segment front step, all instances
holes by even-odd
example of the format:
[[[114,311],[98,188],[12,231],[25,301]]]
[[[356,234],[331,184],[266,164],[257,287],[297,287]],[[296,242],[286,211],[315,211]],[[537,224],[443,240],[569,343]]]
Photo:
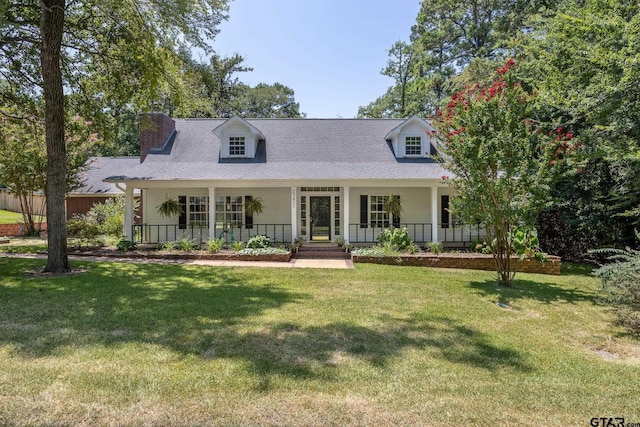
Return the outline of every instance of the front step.
[[[299,248],[297,253],[292,256],[298,259],[351,259],[350,254],[345,252],[343,249],[334,245],[324,244],[309,244]]]

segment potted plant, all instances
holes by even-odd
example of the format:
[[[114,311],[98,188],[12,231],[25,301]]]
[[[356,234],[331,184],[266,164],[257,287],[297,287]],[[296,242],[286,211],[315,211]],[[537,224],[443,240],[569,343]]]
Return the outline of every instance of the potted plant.
[[[400,198],[397,196],[389,195],[387,200],[383,207],[385,212],[391,217],[392,216],[399,217],[402,211],[402,208]]]
[[[157,208],[157,212],[162,216],[167,217],[171,217],[180,215],[183,213],[183,209],[179,201],[173,198],[166,196],[165,201],[160,204]]]
[[[263,199],[260,197],[253,198],[245,197],[244,205],[245,213],[251,216],[258,215],[262,213],[265,207]]]

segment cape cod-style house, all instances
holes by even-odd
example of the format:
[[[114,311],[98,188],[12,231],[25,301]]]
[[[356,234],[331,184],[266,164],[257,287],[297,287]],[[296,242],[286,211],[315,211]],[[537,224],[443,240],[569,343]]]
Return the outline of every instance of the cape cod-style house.
[[[125,235],[134,240],[153,243],[188,238],[199,239],[223,237],[228,240],[245,241],[255,234],[266,234],[275,241],[286,243],[299,238],[309,242],[343,240],[349,243],[373,243],[382,230],[391,226],[406,226],[415,242],[467,242],[476,237],[477,229],[454,223],[448,211],[449,199],[454,193],[443,178],[449,173],[431,158],[437,151],[437,142],[431,138],[431,124],[416,116],[406,119],[245,119],[236,116],[228,119],[172,119],[162,114],[149,114],[142,121],[140,163],[121,175],[109,177],[105,180],[125,189],[126,198]],[[157,207],[168,199],[178,200],[184,213],[174,217],[160,216]],[[141,224],[133,224],[133,197],[140,189],[143,195]],[[399,198],[402,209],[399,216],[390,215],[384,208],[389,197]],[[252,215],[246,208],[247,200],[263,201],[263,213]]]

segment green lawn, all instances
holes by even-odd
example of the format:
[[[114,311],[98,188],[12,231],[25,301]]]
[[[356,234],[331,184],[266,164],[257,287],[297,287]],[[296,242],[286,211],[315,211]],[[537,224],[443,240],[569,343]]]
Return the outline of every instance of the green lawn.
[[[6,224],[23,223],[23,217],[21,213],[4,210],[0,210],[0,224]],[[37,221],[41,218],[44,219],[44,217],[35,216],[33,220]]]
[[[356,270],[221,268],[100,263],[74,263],[77,273],[63,277],[39,277],[43,261],[0,258],[0,425],[364,425],[588,425],[592,417],[624,417],[627,422],[640,422],[640,343],[612,324],[608,310],[597,302],[598,281],[581,271],[559,277],[521,274],[515,289],[497,289],[493,273],[358,264]]]

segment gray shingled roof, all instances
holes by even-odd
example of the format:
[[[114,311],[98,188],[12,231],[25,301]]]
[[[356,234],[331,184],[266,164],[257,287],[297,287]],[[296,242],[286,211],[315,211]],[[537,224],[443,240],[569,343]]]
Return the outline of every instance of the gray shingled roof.
[[[110,176],[119,175],[125,175],[132,169],[140,164],[140,157],[135,157],[91,157],[88,161],[88,169],[80,174],[80,178],[82,182],[82,186],[69,192],[72,194],[79,195],[104,195],[125,194],[116,188],[115,184],[102,181]]]
[[[150,154],[142,164],[123,173],[124,179],[141,180],[191,180],[195,179],[214,180],[277,180],[392,179],[439,179],[444,175],[450,175],[437,163],[429,159],[410,160],[396,159],[385,136],[404,121],[396,119],[247,119],[246,121],[260,130],[265,137],[266,162],[219,162],[220,140],[212,131],[223,123],[225,119],[176,119],[177,135],[170,155]]]

